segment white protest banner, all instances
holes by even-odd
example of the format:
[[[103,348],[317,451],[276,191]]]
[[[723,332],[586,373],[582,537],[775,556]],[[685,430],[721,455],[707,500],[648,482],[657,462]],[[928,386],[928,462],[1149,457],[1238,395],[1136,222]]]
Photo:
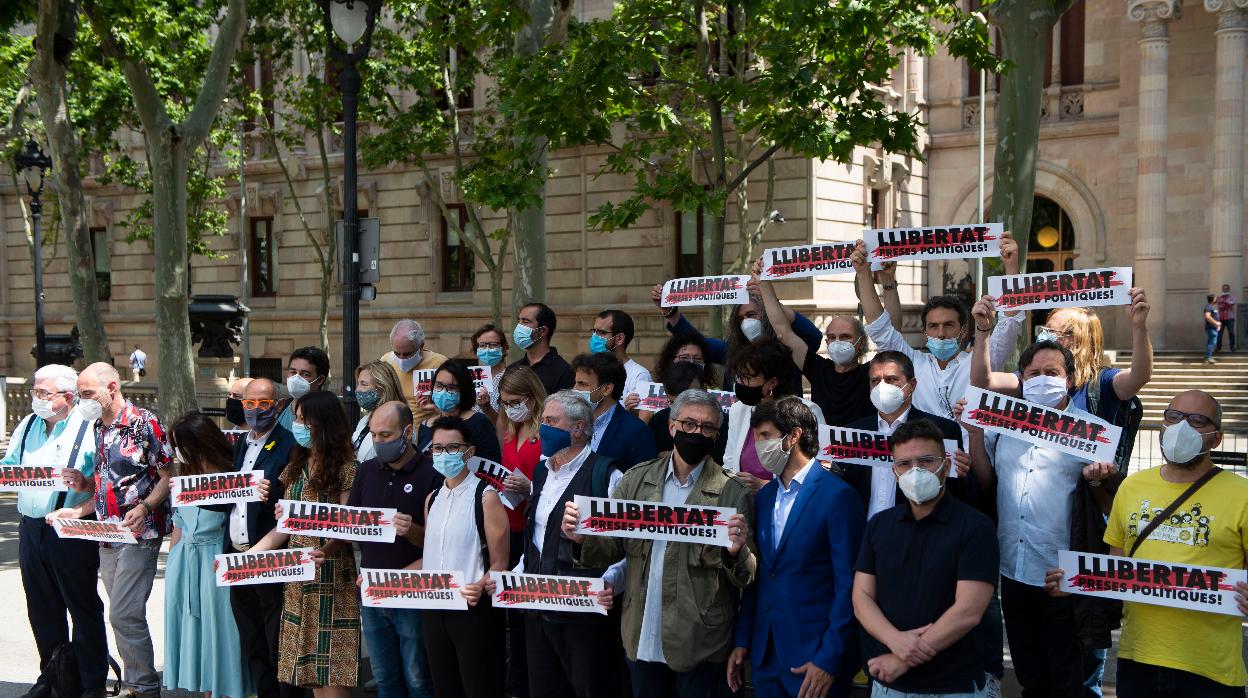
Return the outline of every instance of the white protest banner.
[[[1133,270],[1129,267],[1101,268],[988,277],[988,294],[993,297],[998,309],[1006,311],[1036,309],[1122,305],[1130,304],[1129,290],[1132,283]]]
[[[1058,565],[1065,573],[1059,582],[1059,589],[1069,593],[1241,617],[1235,601],[1235,584],[1248,581],[1248,570],[1200,566],[1188,563],[1176,563],[1061,550],[1058,554]]]
[[[746,285],[750,277],[745,275],[729,275],[725,276],[691,277],[667,280],[662,290],[662,307],[736,305],[750,302]]]
[[[854,250],[856,243],[851,241],[766,249],[763,253],[762,271],[759,277],[763,280],[776,280],[809,277],[840,273],[852,273],[854,269],[850,261],[850,257]]]
[[[881,262],[912,260],[966,259],[1000,256],[1000,244],[1003,233],[1002,223],[914,228],[870,229],[862,231],[869,262]]]
[[[492,597],[493,608],[520,609],[607,614],[608,610],[599,603],[598,593],[604,590],[605,584],[603,578],[568,577],[493,571],[489,573],[495,584],[495,591]]]
[[[1019,439],[1095,462],[1111,462],[1114,458],[1122,429],[1085,413],[1073,414],[1028,401],[973,387],[968,386],[963,420],[992,432]]]
[[[662,383],[650,382],[643,382],[638,384],[638,392],[640,399],[638,406],[639,411],[652,412],[658,412],[666,408],[670,407],[670,400],[666,394],[665,389]]]
[[[462,571],[370,569],[361,567],[361,598],[363,606],[372,607],[416,609],[468,610],[467,600],[460,594],[464,584]]]
[[[719,402],[722,412],[727,415],[732,406],[739,401],[734,391],[710,390],[708,392]]]
[[[259,485],[264,475],[263,471],[254,470],[246,473],[229,472],[199,475],[177,476],[171,478],[170,489],[171,504],[176,507],[209,505],[260,501]]]
[[[468,469],[484,480],[496,490],[502,503],[509,509],[514,509],[521,499],[512,497],[513,493],[506,491],[505,478],[514,471],[496,462],[476,456],[468,461]]]
[[[19,491],[23,492],[42,491],[68,491],[68,486],[64,483],[63,474],[65,468],[57,466],[15,465],[0,467],[0,491]]]
[[[469,371],[473,377],[474,383],[474,388],[476,392],[484,390],[490,395],[492,399],[496,397],[495,392],[495,385],[490,367],[479,365],[469,366]]]
[[[733,508],[696,505],[684,505],[590,497],[575,495],[575,502],[581,512],[576,532],[588,535],[695,543],[729,546],[728,520],[737,511]]]
[[[821,425],[819,427],[820,446],[817,459],[824,461],[855,464],[873,467],[892,467],[893,461],[889,436],[879,432]],[[946,456],[952,460],[957,450],[957,442],[949,439],[943,440]],[[957,478],[956,469],[950,463],[949,477]]]
[[[423,370],[414,370],[411,372],[413,384],[413,395],[431,395],[436,369],[425,369]]]
[[[396,536],[394,520],[397,510],[393,508],[353,507],[344,505],[288,500],[284,499],[277,502],[282,508],[282,517],[277,521],[276,530],[282,533],[306,535],[344,540],[392,543]]]
[[[311,556],[313,548],[295,548],[252,553],[248,552],[215,555],[213,565],[217,587],[307,581],[313,580],[316,575],[316,568]]]
[[[60,538],[94,541],[98,542],[120,544],[133,544],[137,543],[134,533],[129,529],[122,526],[120,520],[109,520],[103,521],[61,518],[51,518],[50,523]]]

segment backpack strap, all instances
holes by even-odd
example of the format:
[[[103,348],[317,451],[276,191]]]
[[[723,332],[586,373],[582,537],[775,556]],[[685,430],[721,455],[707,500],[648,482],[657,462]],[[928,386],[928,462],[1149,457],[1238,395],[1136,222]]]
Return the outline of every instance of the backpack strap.
[[[1143,542],[1162,522],[1166,520],[1185,502],[1200,489],[1222,471],[1220,467],[1214,466],[1204,475],[1192,484],[1158,515],[1154,517],[1140,534],[1136,538],[1130,549],[1127,553],[1127,557],[1133,557],[1135,553]]]
[[[609,490],[610,475],[617,465],[615,459],[601,454],[596,454],[592,465],[591,486],[592,497],[608,498],[612,495]]]
[[[483,501],[485,492],[489,484],[484,479],[478,478],[478,483],[475,494],[474,509],[475,520],[480,544],[480,548],[482,557],[483,567],[488,570],[490,566],[489,552],[486,532],[485,528],[484,507]]]

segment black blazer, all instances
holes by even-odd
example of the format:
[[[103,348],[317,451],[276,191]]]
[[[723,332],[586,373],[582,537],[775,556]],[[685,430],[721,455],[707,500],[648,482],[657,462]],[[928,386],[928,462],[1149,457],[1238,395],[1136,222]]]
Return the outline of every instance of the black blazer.
[[[284,486],[280,481],[280,475],[290,460],[291,450],[296,443],[290,431],[275,423],[254,465],[254,470],[264,471],[263,478],[269,480],[270,488],[267,502],[247,502],[247,525],[249,542],[254,545],[277,525],[273,507],[278,500],[284,497]],[[246,435],[242,435],[234,444],[234,471],[241,470],[247,450]],[[224,535],[225,552],[234,552],[229,532],[229,523],[227,518]],[[225,504],[207,508],[229,514],[233,512],[234,504]]]
[[[840,464],[844,470],[843,475],[846,482],[857,492],[865,507],[869,507],[871,492],[871,466],[852,464]],[[912,406],[904,421],[920,420],[925,419],[934,423],[942,433],[943,439],[955,441],[960,449],[965,450],[960,427],[952,420],[922,411]],[[975,507],[980,499],[980,486],[972,471],[964,477],[946,479],[946,486],[951,495]],[[878,431],[878,413],[846,425],[846,428],[871,431]],[[896,501],[900,503],[906,500],[898,485],[896,492]]]

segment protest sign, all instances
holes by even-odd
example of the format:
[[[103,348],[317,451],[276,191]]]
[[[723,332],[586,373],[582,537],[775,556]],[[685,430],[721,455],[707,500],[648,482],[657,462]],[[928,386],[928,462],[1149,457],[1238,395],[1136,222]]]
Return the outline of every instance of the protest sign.
[[[282,516],[277,522],[276,531],[283,533],[307,535],[344,540],[392,543],[396,536],[394,518],[398,510],[391,508],[356,507],[334,504],[286,500],[277,502],[282,508]]]
[[[684,505],[590,497],[575,495],[575,502],[581,512],[576,532],[588,535],[709,544],[727,547],[729,543],[728,520],[737,510],[730,508],[696,505]]]
[[[68,487],[65,483],[63,477],[64,467],[54,466],[15,465],[0,467],[0,491],[19,491],[23,492],[44,491],[68,491]]]
[[[824,461],[855,464],[873,467],[893,467],[890,437],[880,432],[828,426],[820,424],[819,429],[820,446],[817,459]],[[945,455],[951,460],[950,477],[957,477],[956,468],[952,467],[952,461],[958,449],[956,440],[944,439]]]
[[[378,569],[361,568],[361,598],[363,606],[372,607],[419,609],[468,610],[467,600],[460,594],[464,584],[462,571]]]
[[[434,378],[437,369],[425,369],[423,370],[412,370],[413,390],[414,394],[418,395],[422,394],[427,396],[432,394]]]
[[[658,412],[666,408],[670,407],[670,400],[666,394],[665,389],[662,383],[650,382],[643,382],[638,385],[638,392],[641,400],[638,406],[639,410],[647,412]]]
[[[750,302],[746,285],[750,277],[745,275],[730,275],[726,276],[691,277],[667,280],[662,290],[662,307],[687,306],[736,305]]]
[[[215,555],[213,565],[217,587],[307,581],[313,580],[316,575],[316,568],[311,556],[313,548],[298,548],[267,551],[254,553],[250,552],[219,554]]]
[[[505,478],[514,471],[503,465],[474,455],[468,462],[468,469],[486,482],[496,490],[502,503],[509,509],[514,509],[523,498],[512,492],[507,491],[506,487]]]
[[[854,250],[856,243],[851,241],[766,249],[763,254],[762,272],[759,277],[763,280],[776,280],[798,278],[840,273],[852,273],[854,269],[850,261],[850,257]]]
[[[739,401],[734,391],[710,390],[708,392],[718,401],[722,412],[727,415],[732,406]]]
[[[568,577],[493,571],[489,573],[495,584],[495,591],[492,597],[493,608],[521,609],[607,614],[608,610],[600,604],[597,594],[605,589],[603,578]]]
[[[1129,305],[1133,270],[1129,267],[1117,267],[988,277],[988,293],[993,299],[998,309],[1007,311],[1035,309],[1121,305]]]
[[[263,471],[254,470],[246,473],[232,472],[172,477],[170,485],[171,506],[195,506],[260,501],[259,485],[264,475]]]
[[[863,230],[863,239],[870,262],[880,262],[911,260],[967,259],[1000,256],[1000,244],[1003,233],[1002,223],[914,228],[873,229]]]
[[[1235,616],[1240,616],[1235,599],[1235,584],[1248,581],[1248,570],[1232,569],[1113,556],[1109,555],[1061,550],[1058,554],[1058,565],[1065,573],[1059,582],[1059,589],[1069,593]]]
[[[129,529],[122,526],[120,520],[109,520],[103,521],[60,518],[50,518],[50,523],[60,538],[95,541],[104,543],[125,544],[133,544],[137,543],[134,533]]]
[[[991,432],[1019,439],[1095,462],[1111,462],[1114,458],[1122,429],[1085,413],[1071,413],[1020,399],[973,387],[968,386],[963,420]]]
[[[483,389],[490,395],[492,400],[496,399],[496,385],[493,378],[490,367],[486,366],[477,365],[468,367],[473,378],[475,391],[478,393]]]

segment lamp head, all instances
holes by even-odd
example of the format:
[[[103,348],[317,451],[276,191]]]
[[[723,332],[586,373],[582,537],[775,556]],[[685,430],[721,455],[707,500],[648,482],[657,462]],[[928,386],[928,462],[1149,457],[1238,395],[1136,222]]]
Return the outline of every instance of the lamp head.
[[[42,191],[45,175],[52,165],[51,158],[42,151],[39,145],[33,138],[29,138],[24,148],[17,156],[16,165],[24,180],[31,195],[37,197]]]
[[[376,0],[329,0],[328,5],[330,20],[334,33],[348,46],[348,51],[367,34],[375,22],[380,3]]]

